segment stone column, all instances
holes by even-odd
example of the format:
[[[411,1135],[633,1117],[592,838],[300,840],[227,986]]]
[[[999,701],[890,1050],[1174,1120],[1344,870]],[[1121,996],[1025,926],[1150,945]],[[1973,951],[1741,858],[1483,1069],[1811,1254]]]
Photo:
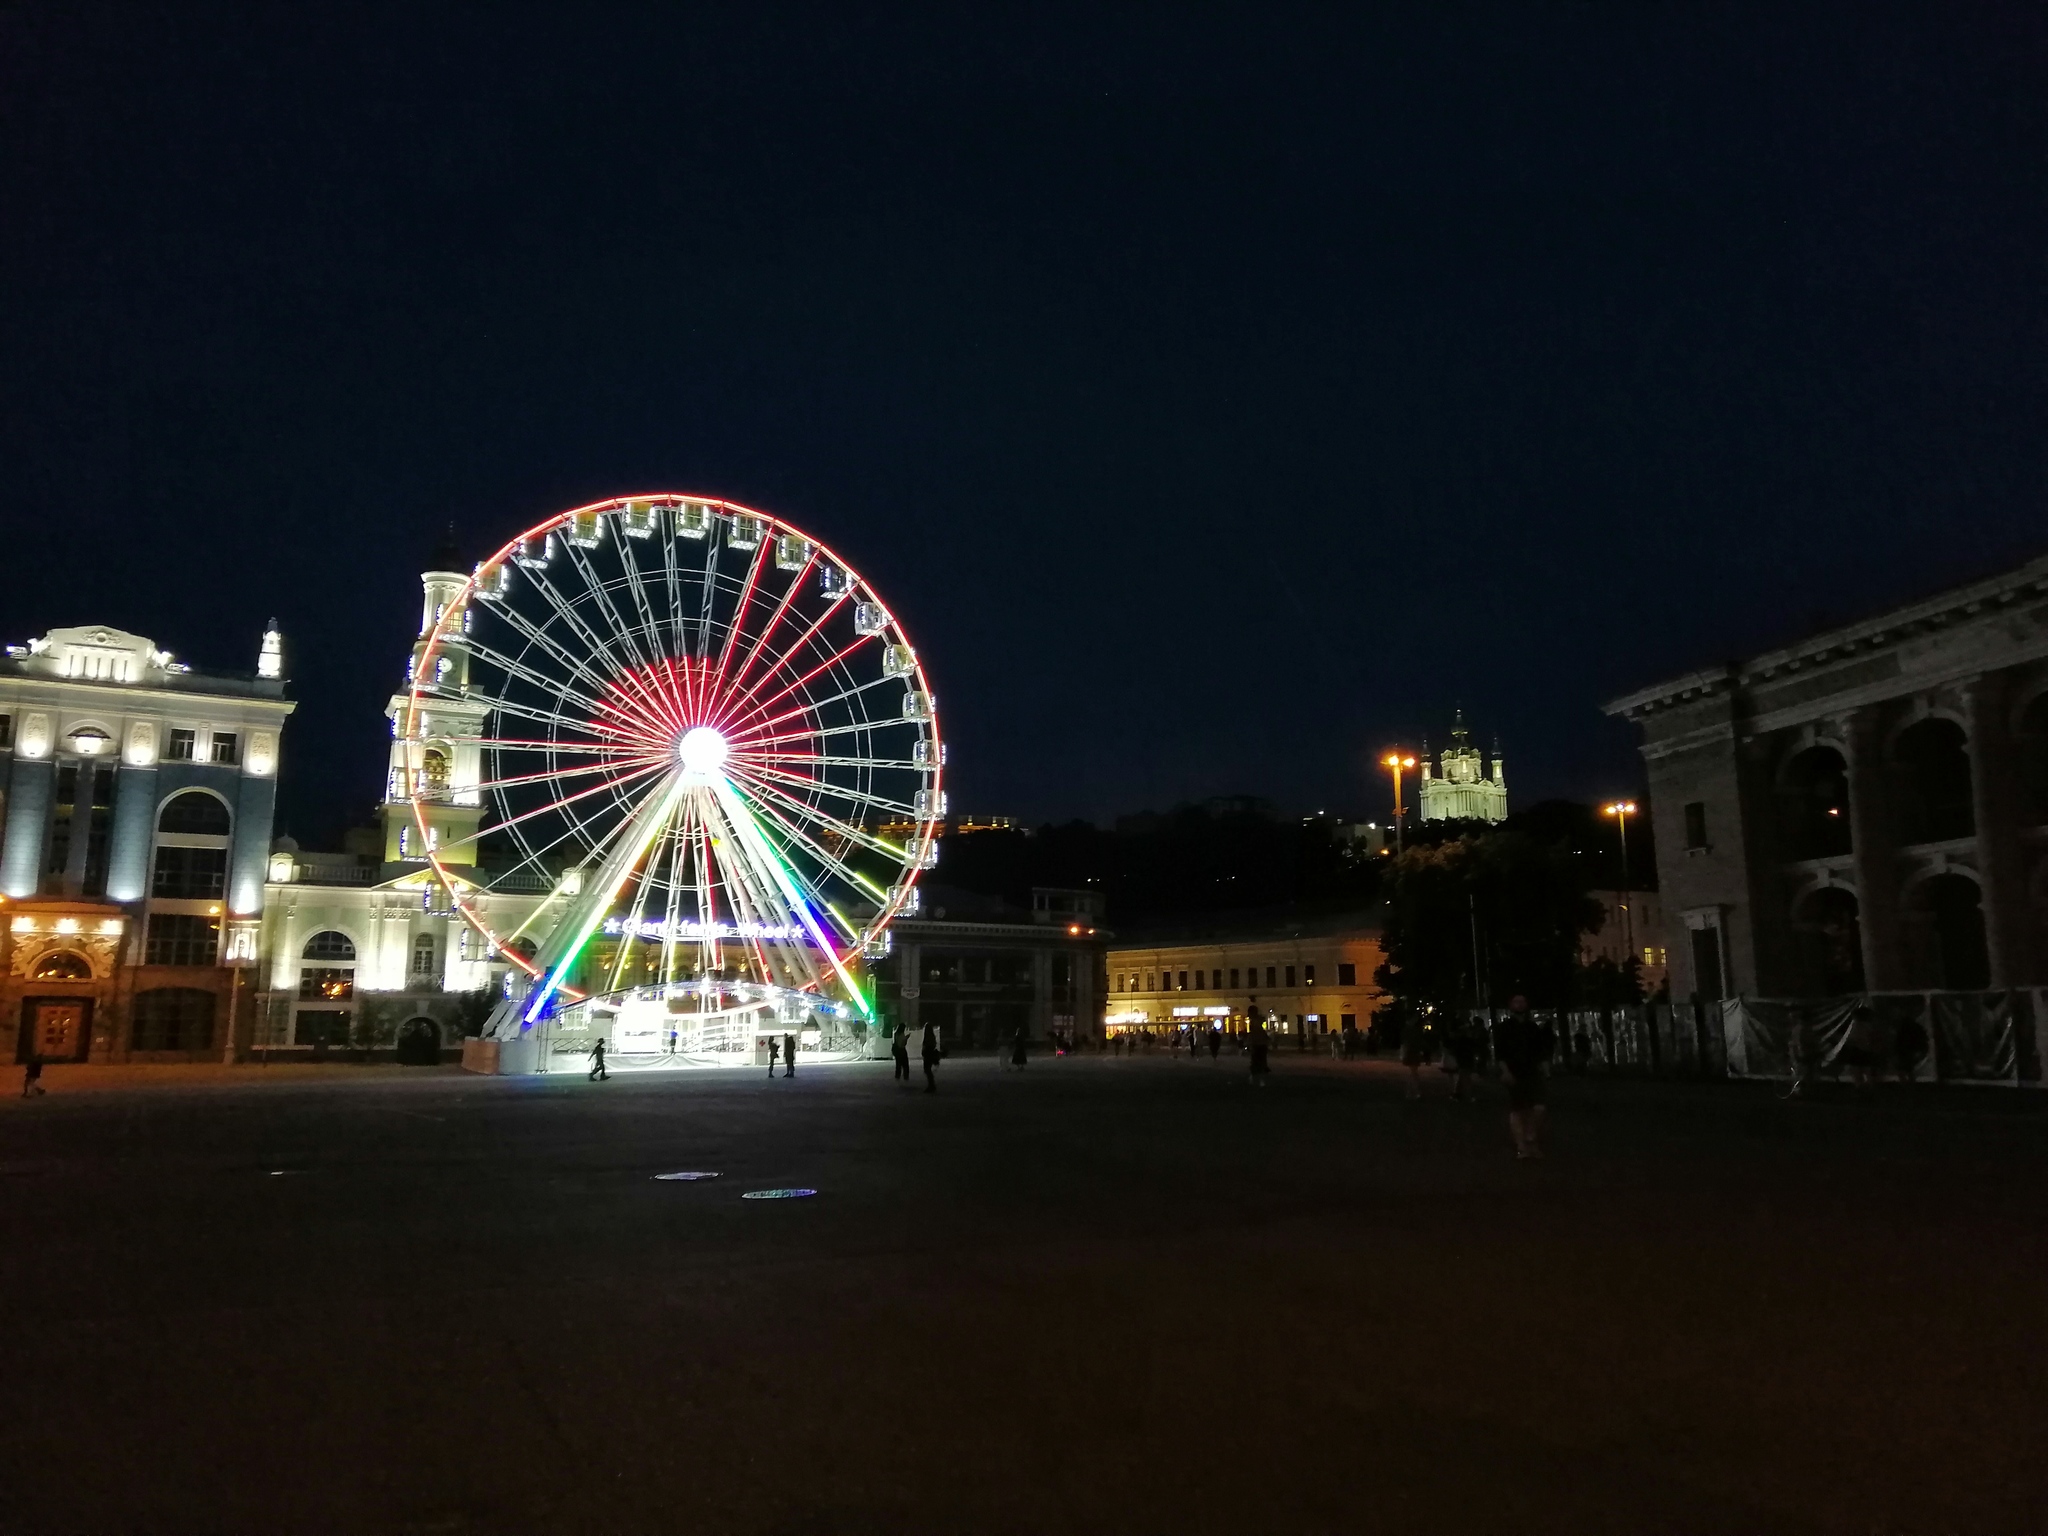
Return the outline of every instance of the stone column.
[[[7,802],[4,854],[0,854],[0,888],[7,897],[19,898],[35,894],[39,883],[44,845],[47,836],[55,766],[47,757],[38,759],[17,755],[12,764]]]
[[[1859,927],[1866,987],[1873,991],[1899,989],[1904,983],[1894,822],[1881,754],[1881,716],[1876,706],[1867,706],[1846,717],[1843,734],[1847,750],[1851,825],[1859,911]]]
[[[1989,673],[1969,681],[1963,688],[1973,798],[1975,837],[1991,988],[2001,989],[2032,984],[2035,972],[2028,928],[2028,904],[2018,836],[2023,819],[2016,770],[2017,749],[2006,726],[2010,679],[2006,673]]]

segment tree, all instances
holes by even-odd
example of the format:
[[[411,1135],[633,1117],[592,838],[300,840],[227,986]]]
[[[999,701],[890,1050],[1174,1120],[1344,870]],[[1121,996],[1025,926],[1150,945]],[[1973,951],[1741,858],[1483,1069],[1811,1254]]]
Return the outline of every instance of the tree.
[[[1458,1007],[1480,998],[1497,1007],[1519,993],[1538,1006],[1563,1006],[1571,1002],[1580,935],[1597,929],[1603,914],[1571,852],[1517,831],[1497,830],[1406,851],[1392,862],[1385,880],[1387,903],[1383,943],[1389,961],[1380,974],[1381,984],[1403,1001]]]

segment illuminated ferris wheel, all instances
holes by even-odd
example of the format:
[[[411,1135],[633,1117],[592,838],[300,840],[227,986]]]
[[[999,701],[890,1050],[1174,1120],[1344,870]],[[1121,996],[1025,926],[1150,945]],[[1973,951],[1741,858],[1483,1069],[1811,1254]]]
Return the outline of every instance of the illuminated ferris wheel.
[[[398,730],[407,747],[415,835],[457,911],[520,975],[486,1032],[510,1039],[566,1011],[599,1007],[645,1020],[639,1047],[672,1052],[735,1050],[754,1022],[823,1015],[872,1018],[861,962],[887,952],[889,921],[916,908],[915,879],[933,864],[946,807],[935,700],[920,660],[893,614],[865,579],[826,546],[773,515],[712,498],[653,495],[597,503],[549,518],[494,552],[444,605],[419,655]],[[547,892],[515,922],[493,890]],[[450,751],[474,764],[474,787],[448,781]],[[474,721],[472,741],[437,741],[451,719]],[[438,808],[462,800],[479,807],[466,824]]]

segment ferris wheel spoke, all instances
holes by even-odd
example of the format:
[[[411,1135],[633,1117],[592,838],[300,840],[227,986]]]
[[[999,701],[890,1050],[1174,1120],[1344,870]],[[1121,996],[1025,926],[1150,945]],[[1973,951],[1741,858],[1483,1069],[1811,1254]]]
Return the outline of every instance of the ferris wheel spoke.
[[[668,770],[669,764],[662,762],[652,766],[630,770],[602,783],[479,828],[477,832],[441,845],[442,849],[472,845],[493,833],[523,824],[543,815],[560,812],[563,807],[581,802],[624,785]]]
[[[870,878],[853,869],[787,818],[764,798],[753,800],[753,808],[774,822],[789,840],[845,880],[881,903],[887,903],[887,891]],[[845,919],[835,912],[835,916],[845,927]],[[847,937],[855,937],[850,930]]]
[[[484,790],[511,788],[540,783],[555,782],[613,771],[622,765],[618,761],[576,766],[569,766],[504,777],[481,780],[474,788]],[[650,769],[666,766],[666,758],[649,755],[637,760]]]
[[[577,612],[574,605],[549,581],[545,567],[536,567],[530,573],[534,589],[543,595],[568,629],[574,632],[593,657],[612,658],[613,652]],[[508,618],[513,618],[516,624],[525,622],[512,605],[506,605],[503,610]]]
[[[750,763],[809,763],[827,767],[850,767],[923,773],[931,770],[912,759],[895,759],[835,756],[830,754],[809,753],[741,752],[732,753],[733,760]]]
[[[913,805],[833,783],[828,780],[803,776],[776,769],[757,768],[749,771],[747,776],[755,781],[772,780],[780,785],[815,790],[824,795],[896,814],[907,819],[926,819]]]
[[[528,651],[538,649],[592,689],[588,696],[572,691],[561,679],[537,672],[524,656],[513,658],[479,641],[472,641],[471,651],[485,658],[489,663],[551,692],[560,692],[589,708],[595,708],[595,699],[605,691],[608,680],[587,665],[562,643],[508,604],[493,610],[526,639]]]
[[[729,741],[743,741],[767,727],[801,715],[816,714],[822,709],[854,698],[867,693],[880,686],[902,684],[902,678],[880,677],[822,698],[808,701],[778,715],[765,718],[750,726],[727,729],[721,727]],[[887,721],[869,721],[869,727],[892,723]]]
[[[769,556],[771,538],[764,534],[750,563],[747,577],[734,608],[734,615],[721,644],[716,676],[710,691],[711,697],[718,697],[723,692],[727,670],[738,637],[744,627],[752,596]]]
[[[482,706],[487,712],[580,732],[590,731],[591,722],[560,714],[533,703],[485,693],[473,688],[466,697],[467,702]],[[590,750],[605,743],[561,742],[560,747],[570,750]]]
[[[626,535],[621,525],[614,531],[614,542],[618,548],[627,584],[644,625],[644,630],[658,658],[666,657],[671,648],[664,640],[659,620],[645,590],[634,547],[640,541]]]
[[[847,595],[842,591],[793,644],[784,649],[773,665],[744,690],[721,699],[720,704],[728,709],[753,698],[807,646]],[[833,662],[850,654],[874,636],[862,636],[823,665],[830,666]],[[778,699],[786,695],[790,689],[785,689],[772,697]],[[789,686],[801,687],[802,680]],[[821,667],[806,676],[814,676]]]
[[[632,653],[636,665],[643,667],[650,665],[655,657],[642,647],[640,634],[628,624],[613,602],[608,584],[599,578],[584,550],[573,542],[567,544],[571,564],[582,576],[585,588],[594,603],[610,621],[616,640]],[[623,544],[626,540],[620,535],[614,537],[614,543]]]
[[[743,683],[750,668],[782,622],[801,587],[804,577],[809,573],[816,561],[815,546],[812,546],[797,570],[793,572],[790,580],[769,619],[756,636],[746,656],[732,678],[731,687],[737,689]],[[740,621],[744,620],[744,614],[737,616]]]
[[[791,908],[810,932],[818,947],[864,1015],[872,1017],[872,1005],[845,967],[841,956],[796,888],[789,874],[776,860],[761,831],[730,782],[722,779],[714,782],[713,790],[728,813],[728,820],[740,833],[739,843],[756,859],[772,882],[781,887]]]
[[[902,865],[910,859],[909,851],[870,832],[860,825],[829,815],[799,796],[793,795],[776,785],[746,774],[735,773],[731,776],[744,780],[755,793],[765,796],[812,823],[825,832],[845,839]]]

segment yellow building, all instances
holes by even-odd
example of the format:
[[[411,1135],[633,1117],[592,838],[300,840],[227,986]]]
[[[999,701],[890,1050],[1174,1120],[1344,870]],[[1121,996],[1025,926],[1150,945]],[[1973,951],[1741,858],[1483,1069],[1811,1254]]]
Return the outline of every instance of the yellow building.
[[[1136,1030],[1157,1031],[1189,1025],[1241,1030],[1254,1002],[1288,1032],[1314,1034],[1340,1030],[1347,1021],[1363,1031],[1383,995],[1373,979],[1384,958],[1377,928],[1354,926],[1281,937],[1111,949],[1107,955],[1109,986],[1105,1024],[1111,1033]]]

